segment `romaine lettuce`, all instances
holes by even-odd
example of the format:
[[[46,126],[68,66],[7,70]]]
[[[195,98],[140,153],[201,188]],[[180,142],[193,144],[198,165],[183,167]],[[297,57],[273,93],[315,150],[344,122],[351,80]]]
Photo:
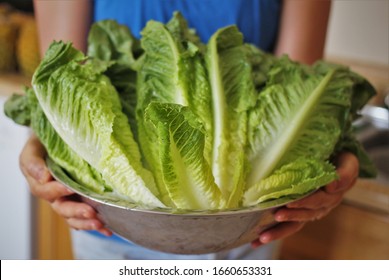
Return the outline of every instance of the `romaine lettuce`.
[[[217,185],[215,184],[211,168],[204,157],[205,138],[200,121],[188,108],[177,104],[167,103],[151,103],[147,108],[145,114],[145,120],[148,125],[147,128],[154,131],[157,136],[154,140],[154,145],[158,145],[158,156],[161,168],[163,180],[166,186],[168,194],[175,207],[179,209],[218,209],[225,208],[226,203]]]
[[[69,44],[65,44],[61,42],[54,42],[33,76],[32,84],[39,103],[49,121],[65,143],[93,167],[101,173],[104,180],[120,194],[138,203],[156,207],[164,206],[156,196],[157,194],[152,174],[142,166],[141,154],[133,137],[127,117],[123,114],[118,94],[108,78],[101,73],[104,68],[95,67],[94,63],[85,63],[86,58]]]
[[[178,12],[167,24],[149,20],[139,40],[133,37],[129,29],[111,20],[100,21],[93,25],[88,38],[88,57],[73,48],[70,43],[53,42],[33,77],[33,87],[26,96],[15,97],[6,104],[6,114],[18,123],[31,126],[46,148],[50,157],[82,185],[97,192],[113,191],[143,207],[166,207],[182,209],[227,209],[253,205],[282,197],[292,198],[312,191],[336,179],[337,175],[332,159],[342,151],[352,151],[360,160],[360,175],[372,177],[375,170],[352,130],[353,121],[358,117],[358,112],[375,92],[369,82],[346,67],[321,61],[312,66],[304,65],[291,60],[286,56],[278,58],[247,43],[235,25],[219,29],[205,45]]]
[[[351,114],[351,104],[355,94],[361,94],[356,85],[353,74],[345,67],[333,65],[326,65],[326,71],[321,71],[324,65],[322,64],[310,67],[296,63],[285,56],[274,63],[269,72],[268,81],[265,88],[258,94],[256,107],[250,112],[249,125],[249,144],[247,153],[251,167],[246,181],[248,190],[244,198],[244,204],[255,204],[265,199],[274,199],[294,192],[298,194],[298,189],[304,190],[315,189],[336,179],[337,177],[334,166],[331,170],[328,162],[339,144],[343,141],[344,134],[354,118]],[[277,180],[283,181],[285,174],[293,174],[300,177],[297,181],[290,180],[290,187],[279,188]],[[262,196],[262,188],[274,191],[272,195]],[[365,99],[371,96],[371,91],[361,92]],[[307,172],[303,173],[297,170],[302,169],[305,160]],[[286,171],[291,168],[295,172]]]
[[[196,37],[187,28],[186,23],[180,15],[176,13],[171,21],[165,25],[155,21],[149,21],[142,33],[141,44],[144,51],[144,56],[138,73],[137,92],[137,119],[139,142],[148,167],[153,172],[163,202],[168,205],[175,206],[170,194],[170,187],[164,179],[164,167],[161,160],[162,154],[161,147],[158,143],[159,131],[151,128],[145,124],[145,112],[149,104],[153,102],[178,104],[184,106],[189,106],[198,117],[202,119],[206,127],[210,130],[209,124],[210,102],[210,93],[207,79]],[[210,142],[205,140],[209,148]],[[185,41],[187,38],[194,41]]]
[[[212,95],[212,118],[206,121],[212,122],[212,158],[211,160],[212,170],[216,183],[221,190],[224,196],[228,198],[228,207],[237,207],[243,192],[245,184],[246,170],[246,161],[245,150],[247,139],[247,129],[248,111],[255,105],[255,89],[252,77],[252,71],[243,41],[243,36],[235,26],[230,26],[219,30],[212,36],[207,46],[207,52],[206,59]]]

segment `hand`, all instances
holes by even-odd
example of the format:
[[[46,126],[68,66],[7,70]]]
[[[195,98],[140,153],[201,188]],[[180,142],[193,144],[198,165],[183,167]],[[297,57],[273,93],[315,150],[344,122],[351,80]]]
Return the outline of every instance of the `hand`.
[[[306,222],[321,219],[334,209],[342,200],[344,195],[355,183],[358,176],[359,168],[359,162],[355,155],[345,151],[344,153],[340,154],[337,160],[337,171],[339,179],[320,189],[311,195],[298,201],[290,203],[276,211],[274,215],[275,219],[279,224],[261,233],[258,239],[252,242],[252,247],[257,247],[263,244],[292,235],[302,229]]]
[[[68,224],[74,229],[91,230],[96,230],[103,234],[108,236],[112,234],[110,230],[104,227],[103,223],[97,218],[97,213],[92,207],[85,203],[79,202],[79,197],[63,185],[53,179],[47,167],[44,159],[46,154],[47,153],[37,137],[33,135],[27,142],[20,155],[20,167],[28,183],[32,194],[49,202],[54,210],[61,216],[65,218]]]

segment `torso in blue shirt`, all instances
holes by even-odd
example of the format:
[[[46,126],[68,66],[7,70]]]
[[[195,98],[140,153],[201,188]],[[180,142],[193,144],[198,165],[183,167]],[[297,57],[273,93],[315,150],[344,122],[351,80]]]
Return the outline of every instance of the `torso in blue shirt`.
[[[127,25],[135,36],[139,37],[140,33],[147,21],[151,19],[166,23],[171,18],[174,11],[180,11],[187,20],[190,27],[195,29],[203,42],[207,42],[209,38],[217,29],[228,25],[235,24],[244,35],[245,41],[256,45],[264,50],[268,51],[272,50],[277,36],[280,8],[280,0],[95,0],[94,21],[106,19],[116,19],[119,23]]]

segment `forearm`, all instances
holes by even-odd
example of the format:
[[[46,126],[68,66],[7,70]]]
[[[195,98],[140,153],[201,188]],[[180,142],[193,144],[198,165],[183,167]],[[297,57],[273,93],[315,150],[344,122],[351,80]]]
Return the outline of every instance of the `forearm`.
[[[39,37],[40,49],[42,57],[45,52],[53,40],[68,42],[72,42],[75,48],[86,52],[87,40],[87,36],[92,19],[92,1],[90,0],[53,1],[39,0],[34,0],[34,9],[39,32]]]
[[[284,0],[281,17],[278,41],[275,50],[276,55],[288,54],[291,59],[310,64],[319,59],[323,58],[326,36],[331,4],[331,0],[306,0],[302,1],[294,0]]]

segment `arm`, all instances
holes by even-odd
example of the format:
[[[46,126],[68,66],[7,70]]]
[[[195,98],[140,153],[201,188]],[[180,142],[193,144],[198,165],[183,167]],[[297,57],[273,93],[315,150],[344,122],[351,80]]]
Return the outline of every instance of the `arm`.
[[[34,8],[39,34],[40,47],[42,56],[53,40],[69,41],[73,42],[74,47],[82,51],[86,51],[87,41],[87,36],[92,18],[92,1],[88,0],[68,1],[58,1],[34,0]]]
[[[276,55],[288,54],[291,59],[310,64],[323,57],[328,21],[330,13],[331,4],[331,0],[323,0],[319,1],[315,0],[296,1],[292,0],[284,0],[282,8],[279,33],[275,50]]]

